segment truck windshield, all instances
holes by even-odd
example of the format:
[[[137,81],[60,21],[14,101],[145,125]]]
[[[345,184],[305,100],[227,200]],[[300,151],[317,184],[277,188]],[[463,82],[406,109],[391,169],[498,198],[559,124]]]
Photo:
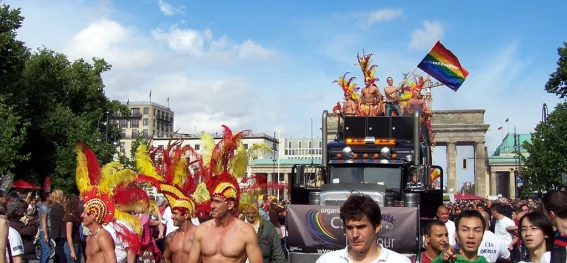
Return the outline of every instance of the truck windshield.
[[[330,172],[331,176],[331,183],[370,183],[375,184],[377,183],[385,185],[387,189],[400,189],[402,173],[400,168],[378,167],[371,167],[341,166],[331,166]]]

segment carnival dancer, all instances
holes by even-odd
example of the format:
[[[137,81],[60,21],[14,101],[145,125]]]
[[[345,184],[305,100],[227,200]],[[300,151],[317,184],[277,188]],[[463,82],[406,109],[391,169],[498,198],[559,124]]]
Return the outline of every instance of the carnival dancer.
[[[187,262],[194,237],[194,233],[197,227],[192,221],[195,216],[198,204],[204,203],[211,198],[204,183],[197,185],[194,176],[189,173],[190,164],[188,160],[192,158],[200,160],[200,156],[189,146],[181,147],[182,141],[178,140],[173,143],[170,142],[165,150],[161,148],[155,148],[149,151],[145,145],[140,145],[137,150],[136,157],[136,164],[137,168],[140,173],[139,180],[151,183],[166,197],[171,206],[173,225],[178,228],[167,234],[164,255],[165,262]],[[142,240],[142,249],[139,259],[140,262],[159,262],[160,253],[151,235],[145,234]],[[160,163],[156,163],[156,157],[160,159]]]
[[[248,161],[246,150],[241,139],[251,131],[242,131],[234,135],[228,127],[223,125],[225,136],[215,145],[211,135],[204,136],[202,144],[206,146],[203,155],[206,166],[202,165],[207,187],[211,196],[211,215],[213,219],[203,223],[196,230],[189,258],[189,263],[198,263],[201,259],[204,263],[217,262],[245,262],[247,258],[250,263],[262,263],[263,259],[254,227],[235,217],[238,206],[240,195],[239,185],[236,178],[244,176],[246,172]]]
[[[394,82],[392,77],[388,77],[387,82],[388,86],[384,88],[386,101],[385,104],[385,116],[391,116],[393,111],[394,113],[395,111],[396,116],[403,116],[402,112],[399,105],[398,104],[398,92],[402,91],[403,86],[397,87],[393,87],[393,82]]]
[[[371,58],[372,54],[365,55],[364,50],[362,56],[357,54],[358,63],[363,73],[366,87],[362,88],[362,96],[359,107],[360,111],[360,115],[365,116],[376,116],[381,115],[384,110],[383,97],[375,83],[375,82],[380,80],[374,76],[377,65],[370,66]]]
[[[349,73],[350,72],[346,72],[343,76],[332,82],[334,83],[338,83],[342,89],[344,93],[344,98],[343,107],[339,109],[341,109],[341,113],[348,116],[353,116],[357,114],[358,95],[357,93],[360,89],[353,81],[355,78],[354,76],[347,80],[346,78]]]
[[[118,238],[124,242],[130,251],[137,251],[139,247],[141,228],[139,219],[123,211],[134,211],[149,206],[149,198],[143,190],[128,185],[135,180],[138,175],[133,170],[125,169],[119,162],[112,162],[100,168],[96,155],[86,145],[78,143],[76,147],[77,153],[77,164],[76,175],[77,185],[84,202],[84,210],[81,216],[84,225],[89,231],[89,235],[86,240],[86,262],[99,262],[110,263],[117,262],[115,250],[115,242],[110,233],[102,226],[112,222]]]

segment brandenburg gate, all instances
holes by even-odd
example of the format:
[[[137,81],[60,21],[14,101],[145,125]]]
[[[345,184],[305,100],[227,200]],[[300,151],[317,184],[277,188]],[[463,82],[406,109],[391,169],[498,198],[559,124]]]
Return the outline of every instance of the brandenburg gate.
[[[445,172],[447,175],[447,192],[451,193],[450,189],[454,189],[452,193],[456,193],[460,190],[457,184],[457,146],[474,146],[474,172],[475,194],[482,197],[488,196],[488,183],[495,184],[489,180],[487,169],[488,157],[487,149],[485,145],[485,135],[490,125],[484,123],[484,109],[477,109],[475,110],[434,110],[432,120],[432,130],[436,132],[435,140],[437,146],[446,146],[447,162],[447,167]]]

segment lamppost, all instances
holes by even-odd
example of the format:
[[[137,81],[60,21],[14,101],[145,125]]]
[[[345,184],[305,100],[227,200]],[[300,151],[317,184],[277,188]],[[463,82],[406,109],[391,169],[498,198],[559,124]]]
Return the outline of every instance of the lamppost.
[[[276,170],[277,152],[278,152],[277,145],[274,139],[273,143],[272,148],[273,153],[272,154],[273,168],[272,181],[274,181],[274,177],[276,177],[275,180],[276,182],[279,181],[279,174],[276,174]],[[275,131],[274,133],[274,137],[275,139]]]

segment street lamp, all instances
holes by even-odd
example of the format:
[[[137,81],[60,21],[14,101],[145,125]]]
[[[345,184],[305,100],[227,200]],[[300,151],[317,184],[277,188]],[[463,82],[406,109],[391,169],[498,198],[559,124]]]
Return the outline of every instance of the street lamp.
[[[272,147],[272,151],[273,151],[272,155],[273,167],[273,174],[272,179],[274,179],[274,178],[274,174],[276,178],[275,179],[277,181],[279,181],[279,173],[277,176],[276,173],[276,169],[277,153],[278,151],[277,146],[275,141],[274,140]],[[275,137],[275,131],[274,133],[274,139]]]

